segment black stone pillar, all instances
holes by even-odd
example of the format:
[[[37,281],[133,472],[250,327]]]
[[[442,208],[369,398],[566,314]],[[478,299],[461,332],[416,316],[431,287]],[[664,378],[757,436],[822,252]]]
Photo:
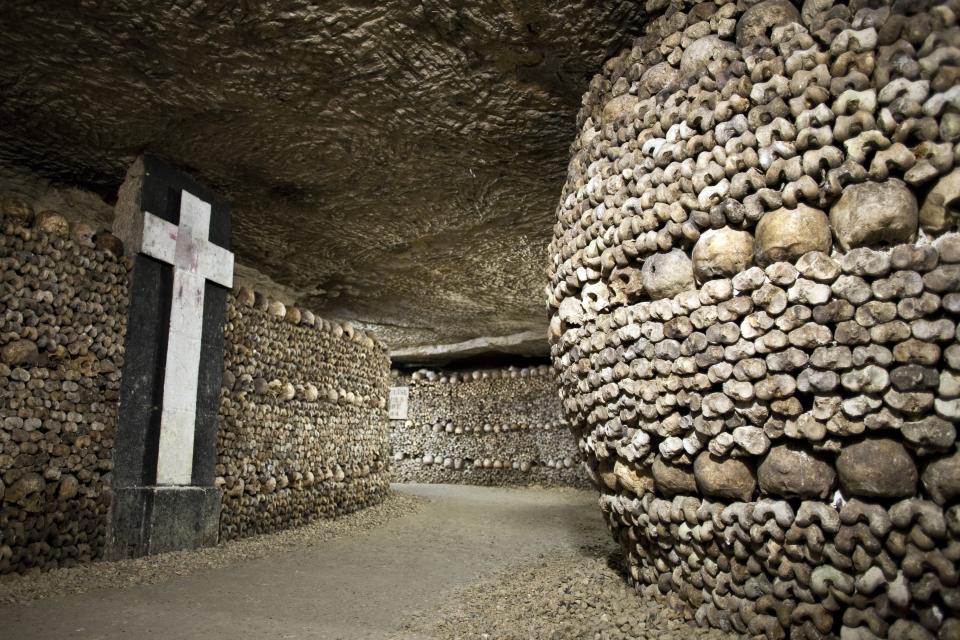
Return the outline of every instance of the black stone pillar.
[[[172,296],[173,267],[143,254],[132,253],[133,267],[130,278],[127,329],[116,434],[114,440],[113,501],[107,554],[112,560],[217,544],[219,528],[220,491],[214,487],[218,410],[223,364],[223,334],[228,289],[208,281],[205,285],[202,340],[191,486],[155,486],[169,319]],[[202,184],[154,156],[137,158],[120,190],[113,232],[124,241],[126,252],[138,251],[144,210],[174,224],[179,224],[181,191],[186,191],[211,204],[210,242],[230,249],[230,204]]]

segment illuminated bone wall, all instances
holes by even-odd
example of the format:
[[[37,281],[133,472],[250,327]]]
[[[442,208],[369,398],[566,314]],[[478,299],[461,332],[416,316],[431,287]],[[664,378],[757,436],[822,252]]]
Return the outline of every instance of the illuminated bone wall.
[[[519,368],[514,367],[467,371],[422,370],[409,374],[397,374],[391,385],[409,388],[408,414],[406,419],[390,421],[394,479],[402,482],[454,483],[485,485],[554,485],[587,486],[586,477],[580,466],[580,458],[561,410],[555,378],[548,366]]]
[[[759,3],[649,2],[650,22],[632,47],[607,62],[585,94],[550,251],[548,299],[552,356],[568,416],[614,537],[628,555],[631,581],[643,595],[664,598],[705,624],[771,638],[960,638],[960,458],[955,437],[960,411],[960,238],[957,234],[960,185],[959,3],[885,3],[769,0]]]

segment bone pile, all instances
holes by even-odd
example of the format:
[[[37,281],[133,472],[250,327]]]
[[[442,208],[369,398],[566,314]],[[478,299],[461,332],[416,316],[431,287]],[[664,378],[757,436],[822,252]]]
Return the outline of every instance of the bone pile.
[[[392,385],[410,387],[407,420],[391,420],[391,441],[394,453],[393,470],[395,479],[400,482],[453,483],[495,486],[510,485],[554,485],[587,486],[585,477],[580,468],[581,459],[572,440],[558,399],[556,383],[548,366],[521,368],[516,367],[471,371],[442,371],[422,370],[409,374],[395,374]]]
[[[960,638],[960,461],[955,434],[960,412],[960,243],[957,202],[960,195],[960,3],[807,1],[801,8],[785,0],[737,3],[656,1],[647,4],[651,17],[644,34],[595,76],[584,99],[550,253],[548,299],[552,353],[564,404],[611,530],[629,558],[631,581],[644,596],[664,598],[708,626],[770,638]]]
[[[0,574],[71,566],[103,556],[110,501],[109,482],[126,321],[128,264],[116,237],[79,222],[72,225],[61,214],[47,210],[37,211],[30,200],[0,195]]]
[[[384,344],[348,323],[335,323],[315,317],[312,312],[270,300],[245,288],[229,297],[225,335],[225,363],[218,438],[217,485],[223,490],[220,535],[225,540],[297,526],[320,517],[339,516],[381,502],[389,491],[389,440],[386,402],[390,365]]]

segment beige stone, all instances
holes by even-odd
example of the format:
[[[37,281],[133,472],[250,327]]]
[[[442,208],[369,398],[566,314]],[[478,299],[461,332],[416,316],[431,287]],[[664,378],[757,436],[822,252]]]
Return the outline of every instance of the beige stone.
[[[766,0],[752,6],[746,10],[737,22],[736,31],[736,37],[737,45],[741,47],[758,46],[769,42],[774,27],[794,23],[801,23],[801,16],[795,5],[787,0]]]
[[[839,245],[845,251],[859,247],[889,246],[912,241],[916,235],[918,220],[917,201],[910,188],[900,180],[890,178],[883,182],[866,182],[848,186],[830,211],[830,222]]]
[[[823,211],[801,204],[794,209],[781,208],[765,214],[757,224],[755,232],[755,251],[757,263],[763,266],[780,261],[793,261],[810,251],[830,252],[832,243],[829,223]]]
[[[610,124],[619,121],[627,121],[632,120],[634,110],[638,102],[638,97],[630,94],[623,94],[608,101],[603,110],[601,118],[604,124]]]
[[[599,478],[602,483],[603,487],[611,491],[616,491],[618,486],[618,478],[614,469],[615,465],[615,461],[609,458],[600,462],[596,471]]]
[[[615,476],[623,487],[637,496],[641,497],[646,493],[653,490],[654,486],[654,479],[649,468],[642,468],[618,459],[614,465],[613,471]]]
[[[32,205],[25,199],[14,194],[5,194],[0,199],[0,215],[24,225],[30,225],[34,218],[34,210]]]
[[[7,365],[16,366],[35,364],[38,360],[39,355],[37,345],[33,341],[27,340],[17,340],[4,345],[0,351],[0,361]]]
[[[755,472],[752,466],[745,460],[732,458],[720,459],[707,452],[702,452],[696,458],[694,464],[694,472],[698,488],[703,495],[731,500],[750,501],[757,485]]]
[[[754,244],[753,237],[749,232],[724,227],[720,229],[709,229],[701,235],[692,252],[693,267],[696,278],[701,282],[718,277],[731,277],[747,269],[753,264]]]
[[[736,48],[733,43],[721,39],[715,35],[709,35],[698,39],[684,50],[680,64],[680,71],[681,77],[689,77],[701,72],[705,69],[710,62],[730,57],[737,56]]]
[[[697,490],[696,481],[692,467],[688,465],[677,465],[658,456],[653,463],[651,468],[657,492],[669,498],[675,495],[687,495],[694,494]]]
[[[43,478],[40,474],[33,472],[27,472],[9,486],[6,490],[3,500],[9,503],[20,503],[32,495],[43,491],[45,487],[45,482]]]
[[[95,247],[95,241],[96,231],[93,226],[85,222],[81,221],[73,224],[71,235],[76,243],[81,246],[91,248]]]
[[[657,253],[647,258],[642,268],[644,288],[648,296],[653,300],[672,297],[680,293],[694,288],[693,263],[686,253],[679,249],[675,249],[667,253]]]
[[[62,500],[68,500],[74,498],[77,494],[79,490],[79,482],[75,476],[68,474],[61,477],[57,493],[57,497]]]
[[[954,501],[960,496],[960,452],[955,452],[951,455],[939,458],[929,463],[924,470],[922,478],[923,486],[934,501],[941,505]]]
[[[956,169],[945,176],[941,177],[927,195],[918,214],[920,227],[929,232],[937,233],[956,228],[960,222],[960,169]]]
[[[679,79],[679,72],[675,67],[664,61],[654,65],[645,71],[640,80],[640,87],[651,95],[656,94],[677,83]]]
[[[836,462],[840,482],[845,494],[853,496],[891,498],[913,496],[915,491],[918,475],[915,463],[905,448],[897,441],[890,438],[868,438],[860,442],[844,446]]]
[[[124,249],[123,243],[118,237],[107,231],[101,231],[96,234],[95,239],[95,244],[97,249],[108,252],[116,256],[122,256]]]
[[[827,498],[835,482],[836,474],[827,460],[821,455],[800,444],[783,444],[771,448],[758,469],[760,487],[763,492],[785,498]]]
[[[34,223],[36,228],[46,233],[66,237],[70,234],[70,225],[66,218],[55,211],[47,210],[37,214]]]

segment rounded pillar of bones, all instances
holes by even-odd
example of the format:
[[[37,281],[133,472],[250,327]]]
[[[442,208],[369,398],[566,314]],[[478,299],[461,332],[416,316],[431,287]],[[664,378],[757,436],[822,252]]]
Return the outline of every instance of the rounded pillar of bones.
[[[583,103],[550,251],[551,350],[565,409],[612,533],[624,546],[631,583],[645,595],[666,599],[709,626],[769,637],[949,637],[960,632],[957,562],[960,554],[960,457],[955,436],[960,415],[960,249],[957,177],[960,112],[957,2],[917,6],[770,0],[757,3],[667,1],[653,6],[645,32],[591,81]]]

